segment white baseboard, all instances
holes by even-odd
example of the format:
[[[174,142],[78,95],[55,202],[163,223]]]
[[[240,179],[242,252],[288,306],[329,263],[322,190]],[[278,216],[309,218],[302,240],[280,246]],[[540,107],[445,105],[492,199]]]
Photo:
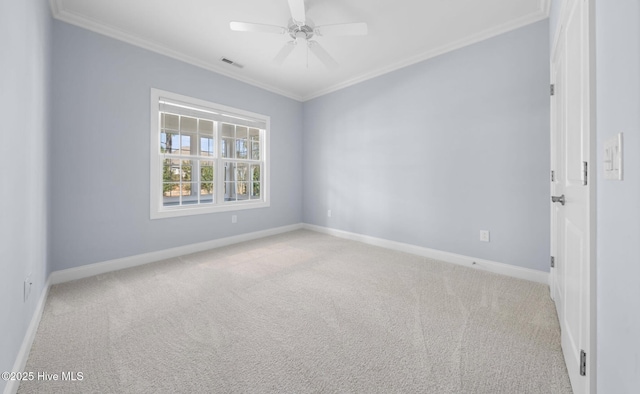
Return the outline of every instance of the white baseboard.
[[[511,265],[437,250],[399,242],[369,236],[305,223],[302,228],[322,233],[385,248],[421,256],[432,259],[455,264],[530,281],[549,285],[549,273],[545,272]]]
[[[128,268],[166,259],[238,243],[297,230],[303,228],[302,222],[297,224],[290,225],[244,234],[198,243],[152,252],[121,258],[53,272],[50,277],[52,285]]]
[[[45,283],[45,284],[26,332],[22,343],[12,369],[13,372],[20,372],[24,371],[32,345],[36,335],[46,302],[51,283],[51,274]],[[15,394],[19,387],[20,382],[16,380],[11,380],[7,382],[4,390],[4,394]]]

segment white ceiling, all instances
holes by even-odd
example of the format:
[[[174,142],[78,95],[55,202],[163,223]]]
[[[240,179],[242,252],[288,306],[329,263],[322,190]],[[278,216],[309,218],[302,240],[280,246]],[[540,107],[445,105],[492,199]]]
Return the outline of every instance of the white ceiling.
[[[368,36],[314,38],[340,63],[336,69],[327,69],[300,44],[280,67],[271,61],[290,38],[286,35],[234,32],[228,28],[231,20],[286,26],[291,14],[286,0],[51,0],[53,13],[56,18],[214,71],[298,100],[307,100],[399,68],[543,19],[548,16],[549,0],[305,0],[307,15],[318,25],[355,22],[367,22],[369,30]],[[244,65],[242,69],[220,62],[222,56]]]

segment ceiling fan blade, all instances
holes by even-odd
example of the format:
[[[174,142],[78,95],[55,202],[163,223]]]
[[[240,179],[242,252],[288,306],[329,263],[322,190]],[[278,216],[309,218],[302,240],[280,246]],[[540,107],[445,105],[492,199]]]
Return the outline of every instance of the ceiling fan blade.
[[[296,46],[296,42],[295,41],[291,41],[285,44],[285,45],[279,52],[274,59],[274,63],[279,64],[277,65],[282,65],[284,61],[290,54]]]
[[[306,24],[306,14],[305,9],[304,0],[288,0],[292,18],[295,23],[301,26]]]
[[[283,34],[287,31],[284,27],[262,24],[252,23],[248,22],[244,22],[230,21],[230,29],[234,31],[264,33]]]
[[[335,24],[329,25],[319,26],[315,28],[315,34],[322,36],[358,36],[367,35],[368,31],[368,27],[366,23],[362,22],[360,23],[355,23]]]
[[[308,41],[308,47],[321,62],[329,69],[334,68],[338,66],[338,64],[329,54],[318,42],[314,41]]]

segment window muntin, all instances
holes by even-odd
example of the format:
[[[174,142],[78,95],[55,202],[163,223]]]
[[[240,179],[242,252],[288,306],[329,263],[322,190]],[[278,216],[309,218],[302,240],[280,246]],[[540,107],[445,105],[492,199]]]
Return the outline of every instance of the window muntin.
[[[256,208],[269,206],[268,197],[268,163],[267,158],[269,118],[264,116],[170,93],[152,89],[151,172],[151,218],[157,218],[242,209]]]

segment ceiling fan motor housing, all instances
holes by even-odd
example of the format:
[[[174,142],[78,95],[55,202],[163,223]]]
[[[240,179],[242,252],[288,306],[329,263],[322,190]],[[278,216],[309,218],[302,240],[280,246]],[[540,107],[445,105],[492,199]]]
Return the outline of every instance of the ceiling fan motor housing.
[[[291,19],[288,26],[288,32],[291,37],[295,40],[301,38],[307,40],[311,39],[314,35],[314,26],[312,21],[307,17],[306,24],[302,25],[298,25]]]

